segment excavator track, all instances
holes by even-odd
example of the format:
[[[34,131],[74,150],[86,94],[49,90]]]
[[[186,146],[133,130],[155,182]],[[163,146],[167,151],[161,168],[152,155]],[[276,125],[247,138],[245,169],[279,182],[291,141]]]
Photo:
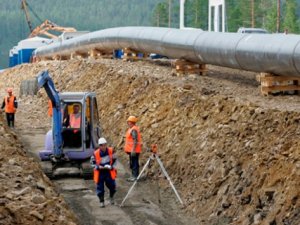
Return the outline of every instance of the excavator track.
[[[48,178],[52,179],[54,178],[53,169],[52,163],[49,161],[41,161],[41,164],[43,171]]]
[[[88,161],[84,161],[86,162],[82,162],[81,167],[81,174],[82,178],[86,179],[89,180],[87,179],[92,179],[93,175],[93,167],[92,169],[90,162]]]

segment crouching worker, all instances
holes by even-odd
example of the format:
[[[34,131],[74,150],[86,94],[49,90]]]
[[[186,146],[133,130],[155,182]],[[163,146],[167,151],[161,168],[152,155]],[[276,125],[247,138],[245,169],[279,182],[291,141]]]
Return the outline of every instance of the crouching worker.
[[[91,162],[94,169],[94,180],[97,186],[96,188],[96,192],[98,197],[100,201],[100,206],[101,208],[105,207],[104,198],[105,189],[104,188],[104,182],[110,192],[110,204],[113,205],[114,203],[114,195],[116,191],[116,184],[115,180],[117,173],[116,168],[115,170],[116,162],[116,155],[114,152],[113,148],[109,147],[107,147],[107,142],[105,138],[101,137],[98,141],[99,147],[97,150],[95,150],[94,154],[91,158]]]

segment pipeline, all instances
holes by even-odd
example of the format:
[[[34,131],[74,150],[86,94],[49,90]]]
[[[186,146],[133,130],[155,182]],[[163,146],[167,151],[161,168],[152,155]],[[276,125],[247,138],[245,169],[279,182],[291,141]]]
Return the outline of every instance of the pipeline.
[[[113,28],[92,32],[75,38],[41,47],[35,50],[36,57],[52,57],[56,55],[67,56],[74,52],[81,52],[86,53],[91,49],[95,48],[105,51],[128,48],[139,52],[159,54],[170,58],[183,59],[202,64],[209,64],[238,69],[256,72],[266,72],[278,75],[293,76],[300,76],[300,35],[266,34],[217,33],[203,31],[199,29],[191,30],[184,30],[168,28],[146,27],[123,27],[119,28]]]

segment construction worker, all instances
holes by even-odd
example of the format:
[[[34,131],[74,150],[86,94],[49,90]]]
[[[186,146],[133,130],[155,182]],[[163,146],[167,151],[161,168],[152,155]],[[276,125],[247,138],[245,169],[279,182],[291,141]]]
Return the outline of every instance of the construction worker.
[[[94,169],[94,181],[96,184],[96,192],[98,197],[100,201],[100,206],[101,208],[105,207],[104,200],[104,192],[105,194],[104,183],[106,185],[110,192],[110,202],[113,206],[114,204],[114,195],[116,191],[116,184],[115,180],[117,173],[116,168],[115,170],[116,164],[116,155],[112,147],[107,147],[107,142],[105,138],[101,137],[98,141],[99,148],[96,150],[91,158],[91,162],[92,166]]]
[[[81,116],[80,109],[80,105],[76,104],[74,104],[73,107],[73,113],[69,114],[69,115],[66,119],[65,117],[64,125],[69,128],[80,128],[81,122]]]
[[[141,134],[139,128],[135,125],[138,120],[135,116],[129,116],[127,120],[127,125],[128,123],[129,128],[126,133],[124,150],[129,156],[130,169],[132,170],[132,176],[126,180],[132,182],[136,180],[139,174],[139,155],[141,152],[142,145],[142,141]]]
[[[64,144],[69,146],[70,148],[71,146],[77,148],[81,147],[81,134],[80,130],[81,126],[81,118],[80,105],[78,104],[73,104],[72,109],[72,113],[66,115],[66,116],[63,121],[63,127],[66,128],[73,128],[71,129],[65,130],[63,134]]]
[[[2,104],[1,110],[1,112],[4,107],[5,109],[6,117],[8,126],[14,128],[15,113],[18,106],[18,103],[16,97],[11,93],[13,92],[12,88],[8,88],[7,90],[8,96],[5,97]]]

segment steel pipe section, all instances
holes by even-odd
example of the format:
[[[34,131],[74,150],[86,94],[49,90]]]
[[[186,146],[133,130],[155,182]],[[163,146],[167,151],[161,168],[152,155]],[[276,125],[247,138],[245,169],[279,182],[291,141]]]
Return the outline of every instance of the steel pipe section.
[[[191,30],[183,30],[168,28],[146,27],[122,27],[120,28],[112,28],[93,32],[68,40],[41,47],[35,50],[35,55],[39,57],[49,57],[57,55],[66,56],[74,52],[86,52],[94,48],[103,51],[108,51],[127,48],[140,52],[160,54],[171,58],[184,59],[198,63],[202,63],[257,72],[267,72],[279,75],[285,75],[300,76],[300,35],[266,34],[217,33],[203,31],[199,29]]]

